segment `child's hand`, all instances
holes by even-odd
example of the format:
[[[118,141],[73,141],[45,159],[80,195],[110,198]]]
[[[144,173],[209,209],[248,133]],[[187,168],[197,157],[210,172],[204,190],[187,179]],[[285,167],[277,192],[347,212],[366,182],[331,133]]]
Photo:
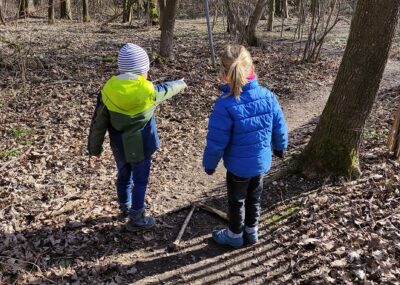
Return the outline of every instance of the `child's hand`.
[[[206,174],[209,175],[213,175],[215,172],[215,170],[205,169]]]

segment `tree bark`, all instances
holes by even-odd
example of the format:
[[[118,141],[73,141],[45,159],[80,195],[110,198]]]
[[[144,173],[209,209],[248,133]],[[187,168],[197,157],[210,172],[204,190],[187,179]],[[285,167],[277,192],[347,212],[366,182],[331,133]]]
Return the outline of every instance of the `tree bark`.
[[[83,10],[82,8],[83,16],[83,22],[89,22],[91,21],[89,13],[89,4],[88,0],[82,0],[82,6]]]
[[[2,0],[0,0],[0,23],[4,25],[6,25],[6,24],[3,13],[3,5]]]
[[[351,25],[347,46],[330,96],[320,119],[319,123],[308,144],[297,162],[300,171],[309,176],[330,175],[343,175],[354,179],[361,173],[359,167],[359,154],[362,135],[366,120],[372,108],[387,60],[397,23],[400,4],[400,0],[386,1],[370,0],[368,1],[358,1]]]
[[[400,160],[400,107],[399,107],[396,112],[394,117],[394,121],[389,135],[388,144],[389,152],[392,152],[395,157],[399,160]]]
[[[165,9],[163,17],[163,22],[161,26],[160,52],[160,55],[165,58],[169,58],[172,56],[173,46],[173,41],[175,21],[176,17],[179,0],[167,0]]]
[[[71,0],[63,0],[60,4],[60,17],[61,19],[72,20]]]
[[[55,22],[55,17],[54,12],[55,14],[54,4],[54,0],[48,0],[48,23],[50,24],[54,24]]]
[[[163,17],[165,9],[166,4],[165,1],[166,0],[158,0],[159,14],[159,18],[160,30],[163,22]]]
[[[289,9],[288,0],[282,0],[283,2],[283,16],[284,18],[288,18],[289,16]]]
[[[268,16],[267,31],[271,31],[273,30],[273,26],[275,10],[275,0],[269,0],[268,3]]]
[[[258,46],[260,45],[260,41],[256,34],[256,30],[258,23],[260,20],[264,12],[264,10],[269,0],[258,0],[256,4],[255,8],[249,20],[249,23],[246,30],[246,36],[247,34],[246,42],[251,46]]]
[[[132,17],[132,9],[133,1],[131,0],[124,0],[123,3],[123,21],[121,22],[125,23],[130,22]]]

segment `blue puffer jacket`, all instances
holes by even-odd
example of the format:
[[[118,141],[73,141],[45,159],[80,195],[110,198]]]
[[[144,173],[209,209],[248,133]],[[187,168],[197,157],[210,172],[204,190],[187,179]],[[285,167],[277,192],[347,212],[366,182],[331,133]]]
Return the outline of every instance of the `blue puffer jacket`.
[[[230,95],[229,86],[225,85],[223,88],[224,93],[220,97],[215,104],[214,110],[210,116],[206,147],[204,152],[203,163],[204,168],[212,170],[216,168],[221,158],[223,158],[226,169],[237,176],[246,178],[257,176],[265,173],[270,169],[272,161],[272,156],[271,147],[276,150],[283,150],[287,148],[288,142],[288,132],[283,113],[276,98],[272,92],[267,89],[260,86],[257,80],[252,80],[242,88],[243,90],[239,99],[235,99],[234,96]]]

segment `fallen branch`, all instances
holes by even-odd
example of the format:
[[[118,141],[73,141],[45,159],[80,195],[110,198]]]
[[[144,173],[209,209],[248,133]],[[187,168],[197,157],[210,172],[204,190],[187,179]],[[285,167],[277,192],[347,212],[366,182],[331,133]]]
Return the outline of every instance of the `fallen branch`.
[[[171,247],[172,249],[176,249],[179,248],[181,240],[182,237],[189,222],[191,218],[196,207],[196,206],[197,205],[193,204],[191,209],[186,218],[179,232],[177,237],[173,243],[172,243]]]
[[[214,214],[223,219],[227,221],[229,221],[228,215],[224,212],[213,207],[203,204],[199,204],[199,207],[204,210],[210,213]]]
[[[117,14],[113,16],[112,17],[101,24],[101,27],[104,27],[105,26],[116,19],[123,15],[123,11],[122,13]]]

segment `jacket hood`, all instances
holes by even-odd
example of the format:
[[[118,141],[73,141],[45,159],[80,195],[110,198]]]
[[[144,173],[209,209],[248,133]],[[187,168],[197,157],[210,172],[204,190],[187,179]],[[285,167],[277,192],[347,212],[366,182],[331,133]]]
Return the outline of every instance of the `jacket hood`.
[[[139,75],[132,75],[132,78],[127,78],[118,76],[114,76],[110,79],[107,82],[103,88],[102,93],[102,100],[106,106],[110,111],[127,115],[133,116],[143,112],[151,107],[155,104],[155,89],[152,83]]]

